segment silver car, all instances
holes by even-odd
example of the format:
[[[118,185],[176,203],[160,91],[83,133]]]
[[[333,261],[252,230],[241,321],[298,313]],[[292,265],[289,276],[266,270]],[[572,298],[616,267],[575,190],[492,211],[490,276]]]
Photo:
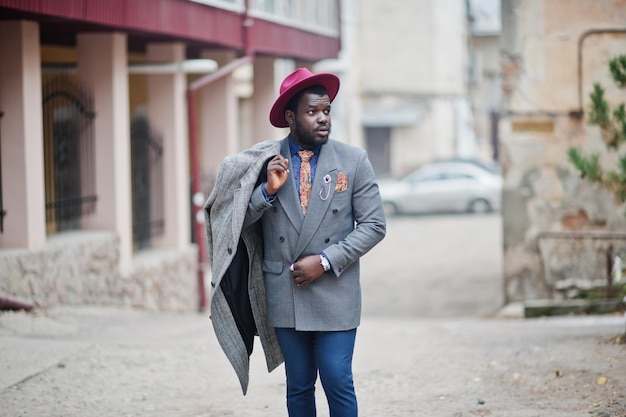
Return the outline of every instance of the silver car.
[[[477,163],[459,160],[428,163],[400,180],[383,180],[379,181],[380,190],[385,210],[388,215],[401,214],[456,212],[487,212],[500,210],[501,201],[502,179],[497,169],[490,169]]]

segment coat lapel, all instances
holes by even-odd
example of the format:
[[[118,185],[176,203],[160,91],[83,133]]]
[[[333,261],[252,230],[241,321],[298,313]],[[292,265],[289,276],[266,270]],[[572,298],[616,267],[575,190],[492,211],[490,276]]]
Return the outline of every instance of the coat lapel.
[[[279,190],[278,195],[282,206],[287,216],[295,228],[299,230],[301,228],[302,222],[304,217],[300,208],[299,199],[293,177],[291,156],[289,146],[289,140],[288,137],[281,142],[281,148],[280,152],[283,157],[287,158],[290,162],[290,177],[286,182],[284,186]]]
[[[322,146],[318,158],[314,181],[312,188],[311,197],[307,211],[307,215],[304,218],[298,240],[296,244],[295,251],[296,259],[300,256],[314,235],[327,211],[335,191],[336,171],[338,166],[335,152],[331,141]]]

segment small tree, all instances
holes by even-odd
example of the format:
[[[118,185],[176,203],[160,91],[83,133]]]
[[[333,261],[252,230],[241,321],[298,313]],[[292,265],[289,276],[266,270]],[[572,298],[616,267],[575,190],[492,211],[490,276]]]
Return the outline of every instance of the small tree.
[[[624,103],[619,104],[617,108],[612,111],[604,96],[605,91],[599,83],[594,83],[594,91],[590,94],[591,102],[588,120],[588,124],[600,126],[601,136],[609,152],[619,152],[620,145],[626,142],[626,112]],[[583,155],[578,149],[571,147],[568,151],[568,156],[570,161],[580,173],[581,178],[600,185],[613,193],[618,200],[623,203],[626,201],[626,154],[619,156],[617,170],[604,170],[600,165],[598,152],[590,155]],[[609,69],[613,80],[619,88],[626,89],[626,55],[621,55],[609,61]],[[616,338],[616,342],[621,343],[626,342],[626,328],[624,334]]]
[[[625,104],[621,103],[613,112],[604,97],[605,91],[599,83],[594,83],[594,91],[590,94],[591,104],[588,119],[588,124],[600,126],[601,135],[608,150],[612,152],[618,152],[620,145],[626,141],[626,115]],[[620,156],[617,169],[613,170],[605,170],[600,166],[598,153],[593,153],[585,156],[579,149],[571,147],[568,151],[568,156],[570,161],[580,173],[581,178],[600,185],[613,193],[618,200],[623,203],[626,201],[626,154]],[[621,55],[609,61],[609,69],[612,77],[619,88],[626,88],[626,55]]]

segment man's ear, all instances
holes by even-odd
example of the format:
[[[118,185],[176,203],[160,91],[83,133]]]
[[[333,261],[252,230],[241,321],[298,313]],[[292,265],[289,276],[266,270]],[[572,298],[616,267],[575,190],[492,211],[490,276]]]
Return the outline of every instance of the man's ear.
[[[285,118],[290,126],[293,125],[295,119],[295,115],[293,111],[291,110],[285,110]]]

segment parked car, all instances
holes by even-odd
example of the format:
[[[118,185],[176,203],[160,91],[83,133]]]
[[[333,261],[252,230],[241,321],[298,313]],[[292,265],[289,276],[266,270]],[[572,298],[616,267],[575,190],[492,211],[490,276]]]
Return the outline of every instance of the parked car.
[[[400,214],[468,212],[481,213],[500,210],[502,183],[502,179],[498,169],[490,166],[483,166],[478,161],[458,160],[443,160],[427,164],[401,179],[395,180],[388,179],[379,181],[380,191],[386,213],[390,215]]]
[[[456,158],[451,158],[437,159],[431,162],[431,164],[445,163],[450,162],[457,162],[470,164],[478,167],[488,171],[499,176],[501,173],[501,168],[499,164],[495,162],[491,161],[491,162],[486,161],[472,158]]]

